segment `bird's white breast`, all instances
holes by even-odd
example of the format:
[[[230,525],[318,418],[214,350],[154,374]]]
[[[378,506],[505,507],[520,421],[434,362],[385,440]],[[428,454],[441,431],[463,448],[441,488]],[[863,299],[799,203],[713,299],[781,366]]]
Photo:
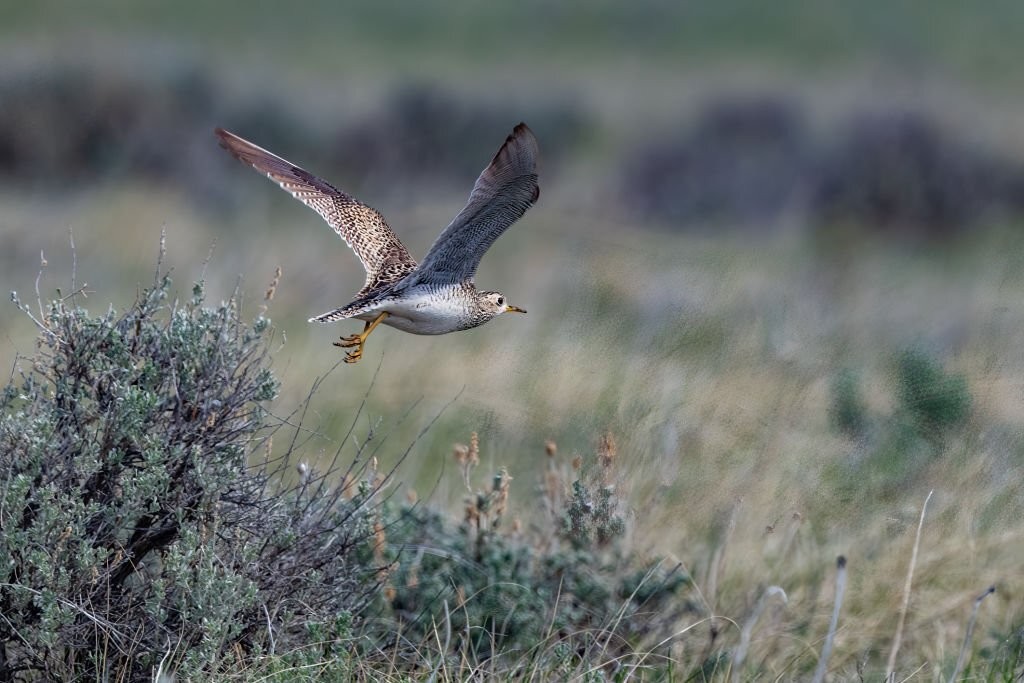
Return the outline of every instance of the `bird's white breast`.
[[[470,301],[465,298],[465,293],[454,288],[442,288],[428,289],[424,287],[416,287],[402,292],[400,297],[387,297],[371,310],[356,317],[363,320],[373,320],[380,312],[387,311],[390,315],[382,323],[409,333],[424,335],[433,335],[444,334],[467,328],[471,317]]]

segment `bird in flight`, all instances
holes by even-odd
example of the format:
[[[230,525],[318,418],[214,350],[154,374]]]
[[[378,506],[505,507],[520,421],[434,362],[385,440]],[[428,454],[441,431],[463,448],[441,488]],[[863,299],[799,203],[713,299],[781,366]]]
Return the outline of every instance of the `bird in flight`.
[[[527,313],[523,309],[509,304],[501,292],[477,290],[473,279],[481,258],[502,233],[538,200],[539,190],[536,163],[539,153],[536,137],[523,122],[516,126],[476,181],[465,207],[440,234],[421,263],[417,263],[378,211],[294,164],[222,128],[214,129],[223,147],[236,158],[264,174],[297,199],[318,213],[356,253],[366,272],[365,284],[352,301],[339,308],[310,318],[309,322],[327,323],[352,318],[365,321],[362,333],[342,337],[333,344],[348,350],[344,362],[356,363],[362,356],[367,337],[381,323],[412,334],[437,335],[476,327],[505,312]]]

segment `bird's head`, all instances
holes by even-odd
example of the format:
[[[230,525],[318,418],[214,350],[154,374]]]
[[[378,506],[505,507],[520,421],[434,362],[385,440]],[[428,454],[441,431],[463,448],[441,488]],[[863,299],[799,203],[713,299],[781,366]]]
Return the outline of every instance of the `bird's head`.
[[[493,291],[480,292],[479,301],[484,312],[489,319],[506,312],[527,313],[524,309],[508,304],[505,296],[499,292]]]

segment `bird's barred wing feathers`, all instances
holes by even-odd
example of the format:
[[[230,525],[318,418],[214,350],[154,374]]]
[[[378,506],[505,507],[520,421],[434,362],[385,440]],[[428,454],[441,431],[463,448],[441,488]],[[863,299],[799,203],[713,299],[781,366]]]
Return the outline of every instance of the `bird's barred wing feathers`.
[[[465,207],[442,232],[415,271],[406,281],[412,283],[451,284],[472,280],[483,255],[504,231],[524,213],[540,197],[536,164],[539,153],[537,141],[532,132],[525,124],[519,123],[508,137],[491,162],[478,178]]]
[[[318,213],[356,253],[366,271],[366,282],[361,294],[399,280],[415,269],[416,263],[402,243],[387,224],[379,212],[300,167],[228,131],[218,128],[215,132],[224,148],[236,158],[264,174],[297,199]]]

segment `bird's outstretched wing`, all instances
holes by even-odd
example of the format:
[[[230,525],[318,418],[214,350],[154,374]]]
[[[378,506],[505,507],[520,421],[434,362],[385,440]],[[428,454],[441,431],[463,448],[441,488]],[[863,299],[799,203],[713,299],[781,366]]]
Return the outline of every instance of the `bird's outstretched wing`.
[[[415,269],[416,262],[379,212],[300,167],[228,131],[218,128],[214,130],[224,148],[236,158],[264,174],[297,199],[318,213],[356,253],[366,271],[366,281],[361,294],[401,279]]]
[[[539,190],[536,163],[539,153],[537,141],[532,132],[523,122],[513,130],[488,166],[477,179],[466,206],[441,233],[421,263],[406,282],[438,284],[453,284],[471,280],[484,254],[504,231],[525,213],[539,197]]]

